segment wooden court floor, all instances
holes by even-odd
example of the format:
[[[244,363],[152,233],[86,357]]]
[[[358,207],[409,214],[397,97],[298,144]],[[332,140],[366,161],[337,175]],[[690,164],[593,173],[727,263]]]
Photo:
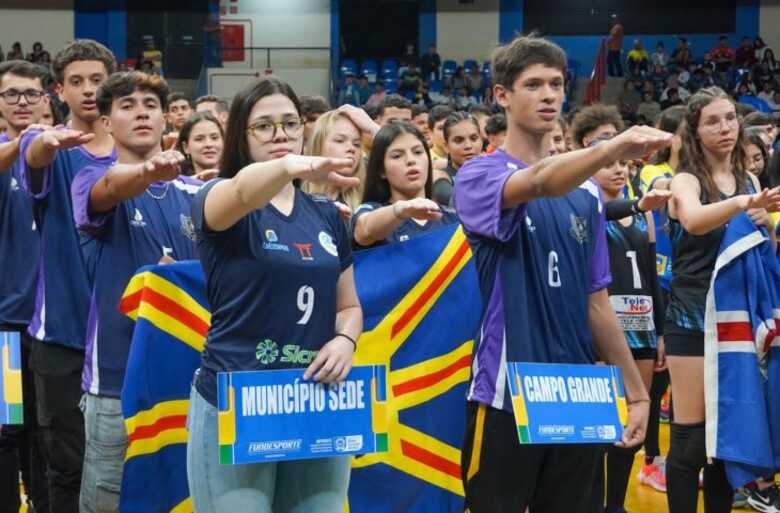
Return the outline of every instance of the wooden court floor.
[[[665,494],[656,491],[646,486],[638,484],[636,478],[644,453],[640,451],[637,455],[632,471],[632,475],[627,492],[626,504],[625,507],[628,513],[668,513],[668,509]],[[669,428],[668,424],[662,424],[660,434],[660,442],[662,453],[667,454],[669,443]],[[703,513],[703,508],[702,501],[700,496],[698,512]],[[19,513],[27,513],[27,506],[23,506]],[[745,510],[733,510],[736,511],[753,511],[749,509]]]

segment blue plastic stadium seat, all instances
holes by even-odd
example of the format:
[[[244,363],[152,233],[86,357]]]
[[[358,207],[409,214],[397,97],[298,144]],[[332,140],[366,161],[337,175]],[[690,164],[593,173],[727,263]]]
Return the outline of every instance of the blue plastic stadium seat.
[[[353,74],[357,74],[357,62],[353,59],[343,59],[341,65],[340,70],[343,77],[347,72],[351,72]]]
[[[429,87],[430,92],[437,92],[437,93],[441,92],[442,88],[442,80],[431,80],[429,86]]]
[[[371,83],[376,79],[378,72],[378,65],[376,61],[371,59],[366,59],[361,63],[360,70],[360,74],[365,75]]]
[[[453,76],[457,69],[457,63],[452,60],[445,60],[442,65],[442,74],[445,76]]]
[[[474,69],[479,69],[479,65],[477,61],[472,59],[467,59],[469,60],[464,60],[463,66],[465,71],[469,73]]]
[[[404,93],[404,97],[409,100],[412,101],[414,100],[416,95],[415,91],[407,91]]]
[[[392,77],[394,78],[398,76],[398,62],[394,59],[383,59],[380,70],[382,77]]]
[[[387,93],[396,93],[398,90],[398,80],[394,78],[383,78],[382,82],[383,82],[385,89]]]
[[[757,97],[751,96],[740,96],[737,102],[749,105],[757,109],[758,111],[766,113],[772,113],[772,110],[766,102],[762,99]]]

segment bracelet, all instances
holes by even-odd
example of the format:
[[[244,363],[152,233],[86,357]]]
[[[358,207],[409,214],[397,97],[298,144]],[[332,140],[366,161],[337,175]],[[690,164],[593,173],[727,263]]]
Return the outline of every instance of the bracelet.
[[[339,336],[345,338],[350,341],[353,345],[356,352],[357,346],[356,341],[351,337],[343,333],[335,333],[335,334],[334,338],[339,337]]]
[[[392,211],[397,220],[404,220],[398,212],[397,207],[397,203],[394,203],[392,206]]]
[[[634,214],[638,214],[644,212],[640,209],[639,204],[640,199],[635,199],[631,204],[630,208],[632,213]]]

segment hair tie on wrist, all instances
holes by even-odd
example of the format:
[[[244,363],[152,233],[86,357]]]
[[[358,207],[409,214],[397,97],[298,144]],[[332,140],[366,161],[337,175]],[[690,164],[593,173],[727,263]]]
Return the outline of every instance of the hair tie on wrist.
[[[350,341],[353,345],[356,352],[357,346],[356,341],[351,337],[343,333],[335,333],[334,339],[336,337],[341,337],[345,338]]]

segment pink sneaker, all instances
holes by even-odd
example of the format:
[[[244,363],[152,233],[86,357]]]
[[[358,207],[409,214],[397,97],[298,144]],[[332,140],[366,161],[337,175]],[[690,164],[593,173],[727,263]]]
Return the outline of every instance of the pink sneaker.
[[[661,458],[656,458],[652,464],[643,464],[637,477],[639,482],[660,492],[666,492],[665,462]]]

